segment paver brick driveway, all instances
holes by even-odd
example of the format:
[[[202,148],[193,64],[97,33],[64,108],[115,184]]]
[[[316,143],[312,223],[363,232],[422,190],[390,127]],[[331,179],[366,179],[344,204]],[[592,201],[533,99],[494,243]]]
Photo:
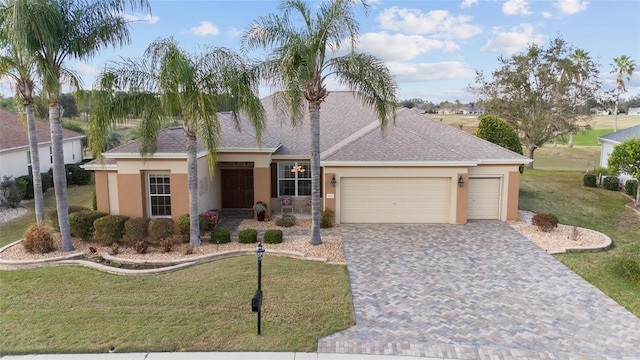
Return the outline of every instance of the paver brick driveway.
[[[320,340],[318,350],[322,352],[385,354],[464,359],[582,359],[615,358],[640,359],[640,320],[554,258],[539,249],[505,223],[496,221],[477,221],[462,225],[342,225],[341,230],[344,242],[355,308],[356,326]]]

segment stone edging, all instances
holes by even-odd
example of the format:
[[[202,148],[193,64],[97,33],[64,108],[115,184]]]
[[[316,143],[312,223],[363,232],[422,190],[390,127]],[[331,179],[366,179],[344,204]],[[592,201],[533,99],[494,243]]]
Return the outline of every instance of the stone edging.
[[[551,251],[547,254],[558,254],[572,252],[591,252],[602,251],[606,250],[611,246],[612,242],[611,238],[605,234],[591,229],[577,227],[577,229],[586,231],[590,231],[598,234],[604,238],[604,243],[600,245],[593,246],[575,247],[566,247],[559,251]]]
[[[84,252],[77,251],[70,254],[58,257],[39,260],[12,260],[0,258],[0,270],[22,270],[71,265],[88,267],[109,273],[119,275],[140,276],[165,274],[208,262],[233,257],[254,254],[254,249],[240,249],[211,254],[190,258],[177,259],[173,261],[157,260],[143,260],[120,258],[104,253],[100,255],[107,261],[124,264],[153,265],[168,265],[154,269],[144,269],[138,270],[124,269],[88,260],[80,259],[85,257]],[[292,251],[276,250],[269,250],[269,255],[281,256],[300,259],[327,263],[328,264],[345,264],[330,262],[325,258],[306,257],[304,253]],[[23,240],[19,240],[0,248],[0,253],[9,247],[14,246]]]

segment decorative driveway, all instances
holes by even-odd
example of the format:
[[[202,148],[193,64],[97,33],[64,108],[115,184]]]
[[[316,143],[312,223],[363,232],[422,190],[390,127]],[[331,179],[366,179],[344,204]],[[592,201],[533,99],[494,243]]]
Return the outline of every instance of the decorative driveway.
[[[402,355],[456,359],[640,359],[640,320],[554,258],[542,251],[505,223],[496,221],[474,221],[464,225],[341,225],[355,309],[356,326],[319,340],[318,352]]]

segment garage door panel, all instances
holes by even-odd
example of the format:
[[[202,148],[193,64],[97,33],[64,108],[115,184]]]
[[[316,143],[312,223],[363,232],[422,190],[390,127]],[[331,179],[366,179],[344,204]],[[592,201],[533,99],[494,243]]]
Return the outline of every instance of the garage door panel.
[[[450,179],[446,178],[341,178],[341,222],[346,223],[448,223],[450,187]]]
[[[468,210],[467,219],[500,219],[501,179],[499,178],[469,178],[468,201]]]

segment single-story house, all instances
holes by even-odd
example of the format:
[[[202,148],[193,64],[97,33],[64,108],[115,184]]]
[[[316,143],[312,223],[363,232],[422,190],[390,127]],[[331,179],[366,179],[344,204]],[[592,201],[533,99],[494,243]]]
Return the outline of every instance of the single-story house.
[[[4,110],[0,110],[0,180],[5,176],[12,177],[17,177],[31,174],[31,154],[26,127],[23,123],[18,114]],[[49,124],[38,121],[36,121],[36,130],[39,146],[40,172],[47,172],[52,166],[52,159],[51,136]],[[85,139],[85,135],[69,130],[63,128],[63,147],[65,164],[76,163],[80,163],[83,158],[82,139]]]
[[[619,144],[634,137],[640,138],[640,124],[632,127],[607,134],[598,138],[599,143],[601,144],[600,167],[608,167],[608,163],[609,157],[613,151],[614,147]],[[622,184],[623,184],[628,180],[633,178],[627,174],[621,174],[619,177]]]
[[[336,223],[435,223],[462,224],[471,219],[487,219],[508,220],[517,218],[519,183],[519,165],[530,162],[527,158],[406,108],[399,109],[395,125],[389,124],[383,135],[373,109],[358,103],[351,92],[331,92],[321,106],[321,180],[322,208],[334,210]],[[269,212],[281,212],[280,199],[285,196],[293,199],[295,212],[304,211],[311,187],[309,120],[291,128],[288,116],[274,106],[273,95],[262,100],[267,116],[267,126],[259,145],[251,127],[244,123],[237,130],[229,114],[220,113],[221,138],[212,177],[209,170],[207,153],[201,148],[198,154],[198,200],[200,213],[210,209],[250,209],[258,200],[267,203]],[[175,219],[188,211],[187,169],[184,138],[181,127],[164,129],[158,133],[157,151],[146,158],[140,156],[137,142],[131,142],[106,152],[102,163],[95,161],[85,164],[85,169],[94,170],[98,210],[133,217],[169,216]]]
[[[630,107],[628,110],[628,115],[633,115],[637,116],[640,115],[640,107]]]

